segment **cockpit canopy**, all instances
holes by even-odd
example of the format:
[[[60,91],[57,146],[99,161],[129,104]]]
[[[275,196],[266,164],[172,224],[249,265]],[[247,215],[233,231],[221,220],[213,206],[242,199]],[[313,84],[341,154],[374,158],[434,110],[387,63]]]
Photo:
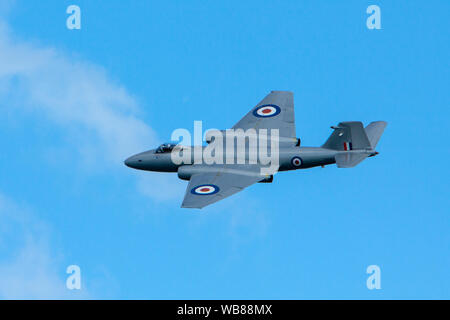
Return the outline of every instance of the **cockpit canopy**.
[[[177,144],[171,143],[162,143],[155,151],[155,153],[167,153],[171,152],[176,145]]]

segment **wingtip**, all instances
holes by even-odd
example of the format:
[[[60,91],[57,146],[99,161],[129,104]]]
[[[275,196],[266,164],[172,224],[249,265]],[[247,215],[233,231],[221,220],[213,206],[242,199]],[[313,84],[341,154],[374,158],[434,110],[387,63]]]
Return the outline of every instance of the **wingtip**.
[[[388,122],[383,120],[377,120],[379,121],[374,121],[370,123],[378,124],[382,124],[386,127],[388,124]]]
[[[286,93],[293,94],[293,91],[285,90],[273,90],[269,92],[272,93]]]
[[[181,207],[181,208],[192,209],[202,209],[202,207],[192,206],[182,204]]]

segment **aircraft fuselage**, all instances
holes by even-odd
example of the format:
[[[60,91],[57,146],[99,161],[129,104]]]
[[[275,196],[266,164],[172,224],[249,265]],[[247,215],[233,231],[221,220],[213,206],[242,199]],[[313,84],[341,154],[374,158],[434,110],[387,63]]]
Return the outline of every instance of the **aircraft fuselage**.
[[[342,151],[338,151],[319,147],[287,147],[279,149],[279,171],[284,171],[309,168],[319,166],[323,166],[335,163],[335,156]],[[156,153],[155,149],[134,155],[125,160],[125,164],[130,167],[141,170],[161,172],[177,172],[180,166],[194,164],[194,152],[191,152],[191,159],[190,163],[176,164],[172,161],[171,153]],[[248,151],[244,154],[240,154],[236,153],[234,159],[235,163],[239,164],[236,158],[245,159],[244,163],[248,165]],[[257,159],[257,164],[261,163],[259,157]],[[225,157],[222,163],[226,163]]]

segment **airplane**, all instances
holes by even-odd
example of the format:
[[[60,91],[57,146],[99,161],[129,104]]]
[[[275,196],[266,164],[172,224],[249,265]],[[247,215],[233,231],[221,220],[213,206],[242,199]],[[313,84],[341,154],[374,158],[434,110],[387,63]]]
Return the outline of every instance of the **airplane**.
[[[324,166],[336,163],[338,168],[352,168],[367,158],[377,155],[376,146],[387,125],[386,121],[378,121],[372,122],[365,127],[358,121],[349,121],[341,122],[336,126],[332,126],[333,132],[321,147],[306,147],[300,146],[301,141],[296,135],[293,92],[288,91],[272,91],[231,128],[235,130],[240,129],[270,130],[278,129],[279,143],[278,150],[279,156],[278,163],[279,167],[273,172],[303,169],[319,166]],[[134,155],[124,161],[125,165],[135,169],[160,172],[177,172],[180,179],[189,181],[181,208],[202,208],[232,195],[255,183],[262,182],[269,183],[273,181],[273,174],[262,174],[263,165],[259,155],[254,163],[240,163],[230,164],[226,163],[200,164],[193,161],[193,155],[190,163],[175,164],[171,156],[172,152],[188,151],[187,148],[174,143],[165,143],[154,149]],[[243,151],[233,149],[236,153],[233,159],[240,158],[249,159],[249,153],[247,149]],[[204,151],[206,146],[200,146]],[[212,141],[206,140],[208,144]]]

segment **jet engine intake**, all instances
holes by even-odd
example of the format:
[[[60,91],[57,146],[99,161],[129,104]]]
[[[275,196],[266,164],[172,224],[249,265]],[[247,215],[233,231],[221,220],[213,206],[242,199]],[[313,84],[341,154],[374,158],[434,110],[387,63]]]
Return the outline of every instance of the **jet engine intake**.
[[[219,132],[221,133],[222,137],[225,137],[226,135],[226,130],[210,130],[205,133],[205,140],[207,144],[211,143],[214,139],[214,134],[218,135],[216,134]]]
[[[261,183],[272,183],[273,181],[273,175],[271,175],[266,177],[260,181],[258,182]]]

